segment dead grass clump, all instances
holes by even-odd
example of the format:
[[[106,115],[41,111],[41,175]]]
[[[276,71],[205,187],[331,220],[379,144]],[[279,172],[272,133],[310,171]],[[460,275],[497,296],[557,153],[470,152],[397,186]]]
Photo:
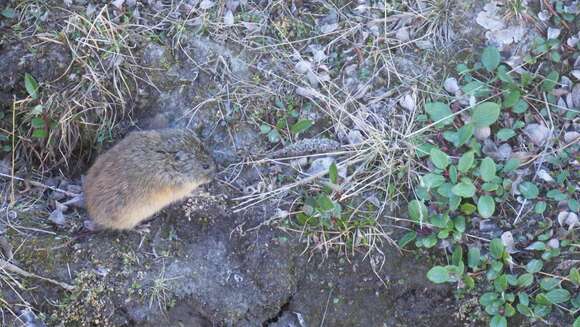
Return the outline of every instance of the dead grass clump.
[[[17,112],[21,122],[20,131],[28,137],[39,142],[22,142],[26,155],[40,164],[43,169],[51,169],[63,165],[70,168],[70,158],[85,159],[90,155],[90,150],[84,150],[107,138],[110,132],[117,122],[131,116],[137,82],[151,83],[133,55],[135,32],[110,15],[108,6],[105,5],[91,17],[74,12],[67,12],[60,32],[36,34],[41,43],[54,43],[66,48],[72,59],[64,73],[56,79],[40,85],[40,98],[21,102]],[[23,133],[29,123],[33,127]],[[44,132],[35,132],[35,129],[44,129]]]

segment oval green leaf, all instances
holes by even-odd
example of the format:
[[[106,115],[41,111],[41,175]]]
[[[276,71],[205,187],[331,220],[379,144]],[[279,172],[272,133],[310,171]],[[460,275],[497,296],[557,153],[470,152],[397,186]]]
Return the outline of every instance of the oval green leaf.
[[[424,203],[418,200],[412,200],[408,205],[408,213],[410,218],[415,221],[422,221],[426,219],[427,217],[428,212],[427,208]]]
[[[438,284],[444,283],[449,281],[450,279],[449,271],[444,267],[442,266],[435,266],[429,270],[427,274],[427,278],[432,282]]]
[[[483,159],[480,165],[480,173],[481,177],[485,182],[489,182],[493,180],[496,176],[496,164],[491,158],[487,157]]]
[[[498,66],[500,62],[501,57],[498,49],[494,46],[489,46],[484,49],[482,54],[481,61],[486,70],[490,72],[494,71]]]
[[[479,198],[477,206],[478,210],[478,212],[482,218],[488,218],[492,216],[495,210],[495,203],[494,199],[490,196],[486,195]]]
[[[447,104],[440,102],[431,102],[425,104],[425,110],[433,122],[441,120],[438,124],[445,125],[451,124],[453,120],[452,116],[452,112]]]
[[[472,114],[470,122],[477,128],[486,127],[491,125],[496,122],[499,117],[500,110],[500,106],[496,103],[492,102],[483,102],[475,107]]]
[[[447,154],[439,149],[435,147],[431,149],[430,154],[430,158],[434,165],[438,168],[444,170],[449,164],[449,158]]]
[[[537,186],[533,183],[526,181],[519,184],[518,189],[523,196],[527,199],[533,199],[537,198],[539,194],[539,190]]]
[[[452,187],[452,193],[458,196],[466,198],[469,198],[474,196],[476,191],[475,187],[471,181],[464,179],[459,183]]]
[[[461,156],[458,163],[458,170],[463,173],[467,172],[473,165],[474,161],[474,151],[468,151]]]

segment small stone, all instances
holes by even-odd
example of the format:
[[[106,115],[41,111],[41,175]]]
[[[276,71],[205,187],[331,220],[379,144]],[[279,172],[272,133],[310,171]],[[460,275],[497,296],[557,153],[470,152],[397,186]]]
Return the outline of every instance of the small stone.
[[[563,211],[559,213],[557,218],[558,222],[562,227],[569,226],[568,230],[570,230],[575,226],[579,224],[579,222],[577,214],[573,212],[565,211]]]
[[[295,66],[295,69],[298,73],[303,74],[304,74],[312,70],[312,64],[309,62],[305,60],[301,60],[303,61],[299,61]]]
[[[530,124],[525,127],[523,131],[530,140],[530,141],[536,145],[542,145],[549,139],[550,135],[550,130],[546,126],[539,124]]]
[[[227,26],[232,26],[234,23],[234,16],[232,11],[228,9],[224,15],[224,24]]]
[[[551,15],[551,14],[546,8],[538,13],[538,18],[543,22],[544,22],[550,19]]]
[[[406,42],[410,40],[410,35],[409,31],[407,27],[403,27],[396,31],[395,38],[402,42]]]
[[[580,83],[576,83],[572,89],[571,94],[571,102],[572,108],[580,108]]]
[[[474,131],[474,135],[478,140],[482,141],[490,137],[491,133],[490,127],[486,126],[487,127],[476,128]]]
[[[553,249],[558,249],[559,247],[559,240],[555,238],[551,238],[547,243],[548,247],[549,247]]]
[[[313,175],[323,172],[327,172],[328,171],[331,164],[335,162],[335,159],[331,157],[323,157],[325,158],[320,158],[316,159],[311,163],[310,167],[307,172],[308,174]]]
[[[457,79],[453,77],[449,77],[451,78],[447,78],[444,82],[444,89],[448,92],[452,94],[456,95],[460,89],[458,83]]]
[[[361,132],[358,130],[352,129],[354,130],[350,130],[346,136],[348,143],[352,145],[362,143],[364,140],[364,138]]]
[[[514,253],[518,251],[515,248],[514,239],[512,234],[510,231],[506,231],[501,235],[501,239],[502,243],[505,247],[508,253]]]
[[[200,9],[205,10],[212,8],[215,4],[214,1],[208,0],[204,0],[199,4]]]
[[[125,2],[125,0],[113,0],[111,4],[115,7],[120,10],[122,9],[123,5]]]
[[[411,94],[407,93],[399,100],[399,104],[400,106],[408,111],[412,112],[413,111],[416,109],[416,105],[414,97]]]
[[[538,177],[547,182],[553,182],[554,180],[546,170],[542,169],[540,169],[537,174],[538,176]]]
[[[575,131],[570,131],[572,132],[566,132],[564,135],[564,142],[567,144],[569,144],[579,139],[580,137],[580,133]]]
[[[549,27],[547,31],[547,39],[555,39],[560,35],[561,31],[560,29],[556,28]]]
[[[56,224],[57,225],[64,225],[66,221],[62,211],[58,209],[52,211],[49,216],[49,220]]]

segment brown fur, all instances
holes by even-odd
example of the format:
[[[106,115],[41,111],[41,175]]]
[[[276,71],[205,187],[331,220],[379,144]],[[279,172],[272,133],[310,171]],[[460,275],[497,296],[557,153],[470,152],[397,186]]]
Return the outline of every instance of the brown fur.
[[[200,140],[190,131],[179,129],[156,130],[133,132],[100,156],[89,170],[85,180],[84,191],[86,206],[90,216],[101,227],[112,229],[131,229],[166,206],[182,199],[199,186],[211,181],[215,172],[215,163],[204,148]]]

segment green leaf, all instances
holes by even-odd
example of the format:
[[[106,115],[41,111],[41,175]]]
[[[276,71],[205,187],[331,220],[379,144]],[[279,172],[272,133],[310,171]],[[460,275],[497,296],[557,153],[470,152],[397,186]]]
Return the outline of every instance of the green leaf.
[[[481,185],[481,189],[482,189],[486,192],[494,192],[498,190],[499,186],[498,184],[494,183],[484,183]]]
[[[435,147],[431,149],[430,154],[430,158],[433,163],[437,168],[442,169],[444,170],[449,164],[449,159],[448,155],[444,152]]]
[[[448,170],[449,174],[450,181],[453,183],[457,183],[458,174],[457,169],[455,165],[451,165]]]
[[[543,266],[543,262],[542,261],[537,259],[532,259],[526,266],[526,270],[530,273],[535,273],[540,272]]]
[[[463,280],[464,283],[466,288],[469,289],[473,289],[475,285],[475,281],[472,277],[468,275],[464,275]]]
[[[461,216],[457,216],[453,218],[453,223],[455,228],[458,232],[462,233],[465,231],[466,227],[465,217]]]
[[[529,303],[529,297],[527,293],[525,292],[518,292],[518,298],[519,302],[527,306]],[[514,286],[518,285],[517,282]]]
[[[487,71],[492,72],[497,68],[500,62],[501,57],[499,51],[496,47],[492,46],[489,46],[484,49],[482,54],[481,61],[483,65]]]
[[[422,221],[426,220],[428,212],[427,207],[421,201],[417,200],[412,200],[408,205],[408,210],[409,216],[412,220],[417,221]]]
[[[501,240],[496,238],[497,239],[493,239],[490,243],[490,252],[493,257],[497,259],[502,257],[504,250],[504,246]]]
[[[43,105],[39,104],[35,106],[34,106],[32,110],[31,109],[31,114],[35,116],[41,115],[44,109]]]
[[[337,167],[335,163],[334,162],[330,165],[329,170],[329,174],[330,182],[334,184],[337,184],[338,174]]]
[[[461,212],[467,215],[471,215],[473,213],[477,210],[477,207],[474,205],[470,203],[465,203],[461,205]]]
[[[562,201],[567,200],[568,196],[557,189],[555,189],[548,191],[546,194],[547,197],[556,201]]]
[[[437,187],[441,185],[445,182],[445,178],[442,175],[438,174],[429,173],[421,177],[422,182],[426,188],[433,188]]]
[[[317,198],[316,203],[318,209],[322,211],[329,211],[334,209],[335,207],[333,202],[328,195],[324,194],[320,194]]]
[[[468,151],[461,156],[458,163],[458,170],[463,173],[467,172],[473,165],[474,161],[474,151]]]
[[[510,318],[508,317],[513,317],[516,313],[516,309],[514,309],[514,308],[510,303],[506,303],[504,307],[504,316]],[[509,301],[512,302],[513,300]]]
[[[462,87],[463,92],[468,96],[482,97],[486,97],[490,95],[491,91],[489,87],[484,83],[480,81],[476,80],[470,82],[463,86]]]
[[[414,240],[416,239],[416,232],[412,231],[404,234],[402,238],[398,241],[398,245],[402,248],[403,248],[408,244]]]
[[[495,210],[495,203],[494,199],[490,196],[486,195],[479,198],[477,206],[478,210],[478,212],[482,218],[488,218],[492,216]]]
[[[541,251],[545,250],[545,243],[543,242],[537,241],[526,247],[526,250],[536,250]]]
[[[546,202],[542,201],[538,201],[535,205],[534,208],[534,212],[538,214],[543,214],[545,211],[547,207],[547,206]]]
[[[17,13],[14,9],[10,7],[7,7],[3,9],[1,13],[2,15],[3,16],[10,19],[16,17]]]
[[[457,137],[457,141],[454,145],[457,147],[459,147],[467,143],[472,136],[474,131],[474,128],[472,124],[467,124],[458,129],[456,137]]]
[[[454,186],[453,186],[452,190],[453,194],[454,194],[461,197],[468,198],[473,197],[475,194],[475,187],[471,181],[467,179],[462,179],[462,181]]]
[[[520,304],[519,303],[516,307],[519,313],[527,317],[531,317],[533,314],[532,310],[526,305]]]
[[[499,117],[500,109],[499,104],[492,102],[483,102],[475,107],[472,114],[470,122],[477,128],[486,127],[491,125],[496,122]]]
[[[33,76],[28,73],[25,73],[24,81],[25,83],[25,88],[30,96],[33,98],[31,99],[37,99],[38,97],[39,86],[37,82],[34,78]]]
[[[451,116],[452,112],[447,104],[440,102],[431,102],[425,104],[425,110],[433,122],[438,122],[436,121],[442,120],[438,125],[447,125],[452,123],[453,119]]]
[[[549,291],[547,294],[546,292],[545,296],[551,304],[559,304],[568,301],[570,298],[570,292],[565,289],[560,288]]]
[[[509,159],[504,165],[504,166],[502,170],[503,173],[508,173],[513,171],[519,167],[520,163],[521,162],[517,159],[513,158],[514,159]]]
[[[454,211],[457,210],[461,202],[461,197],[453,194],[451,194],[451,195],[449,198],[449,209],[450,211]]]
[[[461,246],[459,245],[457,246],[456,246],[452,254],[452,265],[459,266],[463,261],[463,250]]]
[[[469,248],[468,253],[468,267],[469,267],[475,270],[479,265],[481,260],[480,249],[475,247],[471,248]]]
[[[305,131],[310,128],[313,124],[314,123],[310,120],[305,119],[301,120],[300,120],[294,124],[292,126],[290,129],[293,134],[297,134]]]
[[[480,169],[479,171],[482,178],[485,182],[489,182],[493,180],[496,176],[496,164],[491,158],[487,157],[483,159],[480,165]]]
[[[46,125],[45,120],[39,117],[35,117],[31,119],[31,126],[34,128],[38,129],[45,128]]]
[[[519,90],[510,90],[504,94],[503,101],[503,106],[504,108],[508,108],[513,106],[520,100],[521,96],[521,94]]]
[[[275,143],[279,141],[280,140],[280,136],[279,132],[275,129],[272,129],[267,135],[269,140],[271,143]]]
[[[573,324],[573,327],[580,327],[580,316],[576,318]]]
[[[539,194],[539,190],[537,186],[534,184],[530,182],[526,181],[519,184],[518,189],[523,196],[527,199],[533,199],[537,198]]]
[[[558,82],[559,78],[559,73],[556,71],[552,71],[552,72],[548,74],[542,83],[542,87],[543,91],[547,92],[551,92],[554,89]]]
[[[37,138],[44,138],[48,137],[48,132],[44,129],[34,129],[33,134],[32,132],[32,137]]]
[[[517,278],[517,282],[518,286],[523,287],[528,287],[532,285],[534,280],[534,278],[533,274],[529,273],[526,273],[521,275]]]
[[[505,274],[500,276],[494,280],[494,286],[497,292],[502,292],[506,290],[508,286],[507,275],[506,276]]]
[[[497,75],[498,77],[501,81],[509,84],[513,84],[514,82],[513,78],[509,75],[508,70],[508,68],[504,65],[500,65],[497,70]]]
[[[450,198],[453,194],[451,192],[452,184],[448,183],[445,183],[438,187],[437,192],[439,194],[444,197]]]
[[[494,292],[487,292],[483,294],[482,294],[479,299],[479,303],[484,306],[488,306],[492,304],[498,297],[498,294]]]
[[[574,267],[570,269],[570,271],[568,277],[576,286],[580,285],[580,273],[578,269]]]
[[[441,228],[446,228],[449,221],[449,216],[446,214],[438,214],[433,216],[432,216],[430,220],[430,223],[436,227]]]
[[[260,124],[260,133],[264,134],[268,134],[271,130],[272,128],[271,126],[266,124],[262,124],[261,126]]]
[[[548,315],[551,311],[551,306],[547,305],[536,305],[534,308],[534,315],[538,317],[544,317]]]
[[[549,291],[559,286],[560,285],[560,281],[558,279],[554,278],[546,277],[541,280],[540,283],[541,288],[545,290],[545,291]]]
[[[447,282],[450,280],[449,270],[442,266],[435,266],[429,270],[427,274],[427,278],[432,282],[436,284],[439,284]]]
[[[527,102],[525,100],[521,99],[520,99],[511,109],[513,113],[521,114],[526,112],[529,106]]]
[[[507,327],[507,320],[505,317],[498,315],[494,315],[490,322],[490,327]]]
[[[498,131],[496,135],[499,140],[504,141],[508,140],[516,135],[515,131],[512,129],[507,128],[503,128]]]

